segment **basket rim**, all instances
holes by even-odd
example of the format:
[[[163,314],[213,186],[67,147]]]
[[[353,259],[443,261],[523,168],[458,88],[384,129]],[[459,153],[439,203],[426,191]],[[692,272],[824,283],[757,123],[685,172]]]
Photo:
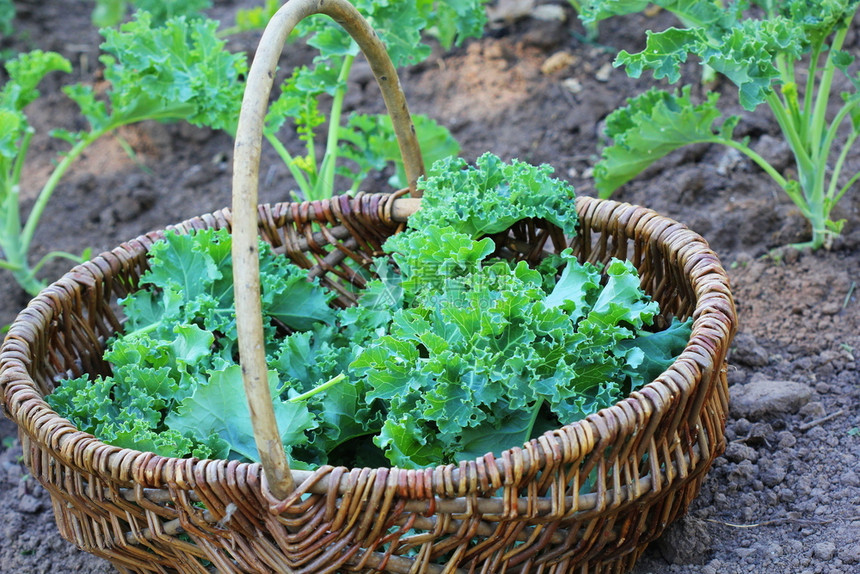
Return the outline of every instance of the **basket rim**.
[[[586,212],[607,211],[628,231],[642,223],[658,231],[649,241],[663,245],[671,238],[682,245],[667,252],[675,257],[694,255],[703,256],[691,268],[683,270],[695,293],[692,332],[685,348],[670,366],[654,380],[616,403],[582,419],[549,431],[520,447],[515,446],[496,457],[491,453],[471,461],[410,470],[394,467],[341,469],[325,466],[315,471],[291,470],[298,487],[288,500],[297,498],[310,489],[314,492],[329,488],[331,479],[338,476],[343,489],[349,473],[358,471],[397,472],[462,483],[468,476],[485,476],[489,485],[469,484],[470,491],[493,489],[587,454],[602,442],[615,437],[625,427],[634,424],[637,432],[658,417],[654,407],[667,396],[685,392],[682,383],[724,363],[729,344],[737,329],[737,318],[727,273],[705,239],[684,225],[651,209],[616,201],[580,196],[576,199],[580,220]],[[218,226],[211,218],[219,216],[230,224],[230,209],[225,208],[141,235],[74,267],[42,291],[16,316],[0,348],[0,405],[7,416],[33,440],[37,441],[69,465],[106,480],[133,483],[143,480],[145,488],[161,489],[167,484],[166,469],[187,468],[213,460],[164,457],[155,453],[109,445],[91,434],[78,430],[72,422],[56,413],[47,403],[27,370],[31,358],[14,345],[34,330],[24,319],[38,313],[50,322],[53,315],[48,299],[68,295],[70,282],[92,287],[97,284],[92,269],[125,254],[129,248],[146,250],[168,230],[187,230]],[[285,505],[269,492],[260,463],[229,461],[231,467],[248,476],[257,475],[264,495],[272,505],[282,509]],[[85,441],[88,449],[97,449],[102,453],[93,467],[80,465],[68,455],[70,441]],[[25,418],[37,422],[38,436],[20,424]],[[295,206],[297,202],[281,202],[257,207]],[[570,450],[571,443],[577,445],[576,452]],[[315,208],[308,202],[301,202],[306,207]]]

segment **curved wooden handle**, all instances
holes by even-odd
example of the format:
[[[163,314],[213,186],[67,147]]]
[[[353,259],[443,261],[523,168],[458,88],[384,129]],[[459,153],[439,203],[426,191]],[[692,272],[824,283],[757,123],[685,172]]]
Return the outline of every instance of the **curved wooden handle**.
[[[260,296],[257,213],[259,169],[264,122],[278,61],[287,38],[299,21],[313,14],[326,14],[342,26],[358,44],[368,61],[379,85],[399,143],[411,192],[416,195],[415,183],[423,171],[423,163],[414,128],[396,71],[383,45],[367,22],[350,3],[344,0],[289,0],[273,17],[263,34],[249,73],[239,120],[234,150],[232,249],[238,337],[240,359],[256,442],[268,487],[275,496],[284,499],[295,487],[275,419],[267,376]]]

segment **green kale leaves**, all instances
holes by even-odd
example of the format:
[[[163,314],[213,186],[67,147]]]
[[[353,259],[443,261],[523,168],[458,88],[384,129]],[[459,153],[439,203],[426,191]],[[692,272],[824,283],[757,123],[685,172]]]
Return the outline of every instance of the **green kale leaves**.
[[[336,310],[328,305],[332,296],[300,268],[261,248],[261,285],[270,385],[278,427],[294,468],[322,464],[389,464],[412,468],[451,463],[518,446],[546,430],[570,423],[615,403],[661,373],[687,343],[691,321],[675,321],[663,332],[653,329],[659,306],[641,290],[636,270],[629,262],[613,260],[603,269],[577,260],[569,249],[545,259],[537,268],[497,257],[491,237],[525,218],[545,218],[572,232],[577,216],[569,186],[550,177],[550,169],[484,156],[471,168],[454,159],[438,162],[425,182],[426,202],[405,231],[389,239],[357,306]],[[65,381],[47,400],[80,428],[110,443],[165,455],[252,459],[257,458],[237,354],[229,233],[207,229],[188,236],[169,233],[150,250],[150,270],[141,278],[142,288],[122,302],[128,318],[124,333],[110,341],[104,357],[113,365],[113,376]]]
[[[572,186],[551,177],[552,168],[546,165],[537,167],[515,160],[507,164],[492,154],[487,153],[477,159],[475,166],[467,166],[465,161],[459,158],[451,158],[435,163],[424,180],[418,184],[425,192],[421,210],[414,215],[411,224],[416,229],[428,225],[439,225],[440,220],[450,224],[458,231],[475,238],[504,231],[516,222],[526,218],[543,218],[557,225],[569,235],[573,235],[577,219]]]

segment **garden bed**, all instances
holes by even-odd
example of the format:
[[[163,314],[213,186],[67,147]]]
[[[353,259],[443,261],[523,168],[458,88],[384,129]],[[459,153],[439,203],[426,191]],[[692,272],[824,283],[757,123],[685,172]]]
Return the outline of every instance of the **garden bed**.
[[[814,253],[772,249],[807,237],[807,223],[764,172],[722,147],[699,145],[673,153],[620,190],[614,198],[647,206],[688,225],[708,240],[730,272],[742,327],[729,359],[732,413],[727,426],[728,449],[716,462],[688,515],[645,555],[634,573],[851,572],[860,567],[860,407],[860,316],[856,284],[860,277],[860,198],[855,187],[838,206],[834,219],[847,218],[844,236],[829,250]],[[425,63],[403,72],[402,79],[413,113],[427,114],[450,128],[470,162],[485,151],[534,163],[549,163],[583,195],[596,194],[589,175],[599,150],[603,117],[654,82],[630,79],[611,67],[612,52],[581,41],[582,26],[574,21],[540,20],[529,16],[495,23],[485,37],[445,54],[440,49]],[[230,204],[232,141],[227,135],[182,125],[146,123],[119,132],[137,152],[137,163],[128,158],[114,137],[99,141],[75,167],[56,191],[34,241],[35,258],[55,248],[77,253],[89,246],[97,252],[153,229]],[[98,81],[98,33],[89,21],[90,4],[20,2],[15,44],[5,40],[3,47],[52,49],[63,53],[76,67],[71,77],[54,73],[43,85],[44,98],[27,110],[37,131],[22,193],[32,192],[43,183],[60,142],[45,137],[48,128],[80,129],[74,107],[58,89],[67,81]],[[109,572],[109,564],[78,551],[58,538],[47,496],[19,463],[14,425],[4,418],[0,424],[0,525],[5,543],[0,551],[4,570],[20,572]],[[668,27],[672,18],[662,15],[615,18],[601,24],[599,41],[632,51],[641,49],[644,29]],[[737,132],[749,136],[753,147],[785,164],[776,125],[767,115],[750,116],[735,103],[732,110],[742,116]],[[261,201],[281,201],[292,187],[288,171],[272,155],[264,156]],[[382,103],[369,72],[358,68],[346,108],[381,113]],[[6,274],[0,275],[0,324],[8,324],[28,300]],[[253,51],[259,36],[249,33],[230,39],[231,50]],[[291,45],[283,67],[310,60],[311,50]],[[211,14],[229,23],[238,2],[217,2]],[[860,24],[856,21],[842,49],[860,51]],[[45,278],[57,278],[68,265],[59,261],[44,270]],[[849,174],[860,169],[860,147],[847,158]],[[385,190],[385,177],[369,183],[369,191]],[[540,68],[559,51],[561,65]],[[734,103],[734,89],[725,89],[723,100]],[[695,79],[695,64],[687,64],[686,74]]]

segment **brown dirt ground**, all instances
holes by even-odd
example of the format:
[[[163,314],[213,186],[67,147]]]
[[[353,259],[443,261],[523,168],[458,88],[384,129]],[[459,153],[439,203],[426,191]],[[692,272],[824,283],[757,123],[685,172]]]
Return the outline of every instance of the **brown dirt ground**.
[[[756,381],[793,381],[806,385],[812,396],[804,407],[763,413],[750,421],[733,413],[727,424],[728,452],[717,460],[689,514],[652,546],[634,570],[635,574],[860,573],[860,372],[856,358],[860,350],[860,320],[856,284],[860,274],[860,196],[856,186],[841,202],[836,216],[847,219],[845,235],[828,252],[770,251],[807,235],[807,227],[794,206],[758,168],[716,146],[697,146],[674,153],[620,190],[616,198],[644,205],[683,222],[707,238],[729,270],[741,320],[740,333],[730,356],[730,383],[733,394]],[[503,157],[549,163],[582,194],[595,194],[589,174],[599,152],[601,122],[610,111],[654,82],[628,79],[621,70],[605,74],[612,52],[581,41],[582,28],[575,21],[557,22],[525,18],[495,25],[485,37],[404,71],[402,79],[414,113],[427,113],[449,127],[461,143],[467,160],[489,150]],[[229,205],[231,142],[226,135],[179,125],[144,124],[124,130],[121,135],[135,148],[142,167],[127,157],[113,137],[97,144],[59,186],[37,236],[34,258],[54,248],[78,252],[90,246],[96,253],[147,231]],[[53,49],[62,52],[76,64],[72,78],[53,75],[44,85],[44,98],[28,111],[38,132],[25,178],[25,193],[39,188],[60,145],[44,135],[50,127],[75,128],[74,106],[58,91],[63,82],[98,80],[98,35],[89,22],[90,3],[33,2],[20,2],[15,38],[3,40],[0,47]],[[47,495],[19,463],[20,450],[12,422],[0,418],[0,572],[111,572],[110,564],[74,549],[58,537]],[[644,29],[671,25],[671,18],[663,14],[613,19],[601,26],[600,40],[617,48],[640,49]],[[727,88],[723,100],[742,120],[738,131],[784,164],[775,123],[766,115],[744,114]],[[359,68],[347,105],[351,110],[382,111],[379,93]],[[5,275],[0,275],[0,324],[9,324],[28,300]],[[292,183],[270,153],[262,201],[283,200]],[[541,73],[541,64],[560,50],[572,56],[572,65],[548,74]],[[287,50],[284,68],[309,59],[308,50],[294,45]],[[231,49],[252,52],[258,37],[251,33],[231,40]],[[220,1],[211,14],[229,23],[238,2]],[[860,51],[860,26],[856,20],[844,49]],[[860,146],[849,155],[847,173],[860,170]],[[57,278],[68,265],[59,261],[45,270],[45,278]],[[383,189],[384,177],[367,183],[370,190]],[[695,64],[689,64],[687,78],[696,79]]]

